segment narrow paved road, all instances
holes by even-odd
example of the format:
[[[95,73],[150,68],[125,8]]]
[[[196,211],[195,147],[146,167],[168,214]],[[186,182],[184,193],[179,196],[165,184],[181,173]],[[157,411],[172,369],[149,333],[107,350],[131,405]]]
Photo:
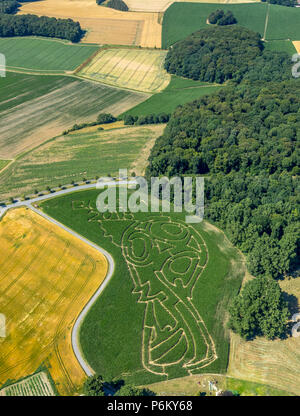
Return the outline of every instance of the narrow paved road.
[[[95,373],[84,358],[80,345],[79,338],[79,333],[80,327],[84,319],[91,308],[108,284],[114,272],[115,264],[111,255],[105,250],[97,245],[46,214],[32,205],[32,204],[59,196],[74,192],[96,188],[97,183],[88,184],[75,187],[49,194],[25,201],[19,201],[2,208],[0,211],[0,219],[10,208],[27,207],[36,213],[52,223],[66,231],[70,234],[98,251],[106,257],[108,264],[108,269],[107,274],[97,290],[89,301],[84,307],[78,317],[72,329],[72,333],[71,337],[72,341],[72,346],[74,353],[86,375],[90,376]],[[133,181],[119,180],[121,181],[113,181],[101,182],[102,185],[107,186],[126,185],[136,183],[133,179]]]

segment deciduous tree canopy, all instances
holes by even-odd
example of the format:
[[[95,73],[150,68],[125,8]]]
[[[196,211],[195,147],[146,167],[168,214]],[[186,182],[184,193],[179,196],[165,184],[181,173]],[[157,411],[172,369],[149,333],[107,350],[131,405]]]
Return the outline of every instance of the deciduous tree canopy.
[[[122,0],[109,0],[106,6],[117,10],[124,11],[128,11],[129,9],[125,2]]]
[[[179,42],[170,48],[166,58],[165,65],[166,70],[171,73],[188,78],[209,82],[223,83],[228,80],[233,80],[240,83],[243,79],[270,81],[281,81],[291,78],[291,65],[290,58],[286,52],[276,52],[264,51],[264,46],[260,39],[260,35],[247,29],[239,27],[212,27],[195,33],[184,40]]]
[[[235,297],[230,308],[230,316],[229,325],[233,330],[246,339],[252,339],[257,336],[262,335],[270,339],[278,338],[286,334],[286,323],[289,315],[287,303],[284,299],[278,282],[271,279],[256,278],[245,285],[240,295]]]
[[[0,13],[0,37],[27,36],[33,35],[40,36],[60,38],[69,40],[73,42],[77,42],[81,39],[83,32],[78,22],[75,22],[71,19],[57,19],[53,17],[49,17],[43,16],[39,17],[35,15],[27,14],[29,15],[16,15]]]
[[[237,23],[237,21],[232,12],[231,11],[227,11],[226,14],[223,10],[219,9],[210,14],[208,18],[208,20],[210,24],[216,24],[221,26],[230,25]]]

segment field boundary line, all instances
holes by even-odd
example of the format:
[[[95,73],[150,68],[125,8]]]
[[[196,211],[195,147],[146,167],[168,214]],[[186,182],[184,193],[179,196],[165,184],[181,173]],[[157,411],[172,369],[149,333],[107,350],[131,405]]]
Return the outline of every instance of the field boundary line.
[[[0,168],[0,174],[1,174],[11,165],[17,160],[15,159],[11,159],[9,163],[5,165],[1,170]]]
[[[268,3],[267,8],[265,23],[264,33],[263,36],[262,40],[265,41],[266,37],[267,30],[269,18],[270,8],[270,3]]]
[[[88,364],[83,355],[79,340],[79,332],[83,321],[89,311],[103,291],[106,287],[113,275],[115,268],[115,263],[113,257],[105,250],[96,244],[92,242],[56,220],[46,214],[42,211],[36,208],[29,204],[27,207],[50,222],[66,231],[73,236],[95,249],[103,255],[106,259],[108,267],[107,273],[104,279],[101,283],[99,287],[91,298],[81,311],[78,316],[72,329],[71,338],[73,351],[80,365],[86,374],[87,376],[91,376],[95,373],[91,366]]]

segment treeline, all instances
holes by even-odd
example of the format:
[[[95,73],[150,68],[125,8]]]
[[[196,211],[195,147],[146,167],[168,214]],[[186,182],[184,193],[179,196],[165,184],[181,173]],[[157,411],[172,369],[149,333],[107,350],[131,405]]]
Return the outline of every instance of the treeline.
[[[234,26],[228,27],[212,27],[196,32],[184,40],[177,43],[170,48],[165,61],[165,68],[169,73],[188,78],[201,81],[223,83],[229,80],[240,82],[245,78],[253,80],[261,79],[259,80],[270,81],[276,73],[276,80],[283,80],[291,78],[291,68],[290,58],[287,53],[275,53],[263,51],[264,47],[259,34],[245,28]]]
[[[112,381],[113,380],[105,381],[100,374],[95,374],[95,375],[88,377],[84,383],[82,390],[85,396],[104,396],[108,395],[121,396],[155,396],[156,394],[152,391],[147,388],[142,387],[142,388],[133,385],[129,385],[125,384],[124,380]]]
[[[171,117],[163,136],[158,139],[151,152],[147,172],[148,176],[204,175],[209,174],[212,178],[206,186],[208,209],[205,213],[226,232],[231,241],[246,253],[250,272],[257,276],[267,275],[276,278],[293,270],[299,250],[299,212],[295,207],[299,201],[296,196],[297,192],[299,169],[300,109],[300,83],[295,80],[281,83],[247,83],[225,88],[214,95],[207,96],[178,108]]]
[[[221,9],[217,9],[217,10],[211,13],[208,18],[208,22],[211,24],[216,24],[222,26],[235,24],[238,22],[231,11],[227,11],[226,13]]]
[[[140,116],[126,115],[124,118],[124,124],[127,125],[136,125],[153,124],[166,123],[170,120],[170,115],[165,113],[161,113],[156,115],[155,114],[151,114],[146,116]]]
[[[129,9],[125,2],[121,0],[109,0],[107,4],[106,3],[107,7],[122,11],[128,11]]]
[[[60,38],[69,40],[73,42],[77,42],[80,40],[84,33],[78,22],[75,22],[71,19],[58,19],[53,17],[39,16],[29,14],[27,15],[20,15],[0,14],[0,37],[27,36],[40,36]]]
[[[252,339],[258,336],[264,336],[269,339],[282,338],[286,336],[287,325],[287,321],[290,315],[288,307],[288,303],[285,299],[278,282],[270,279],[260,279],[250,280],[243,288],[241,295],[235,297],[230,308],[230,314],[229,327],[246,339]]]
[[[0,0],[0,13],[8,13],[6,14],[14,13],[17,11],[20,5],[17,1],[13,0]]]
[[[284,6],[293,7],[297,4],[297,0],[266,0],[261,0],[264,2],[269,2],[271,4],[276,4]]]

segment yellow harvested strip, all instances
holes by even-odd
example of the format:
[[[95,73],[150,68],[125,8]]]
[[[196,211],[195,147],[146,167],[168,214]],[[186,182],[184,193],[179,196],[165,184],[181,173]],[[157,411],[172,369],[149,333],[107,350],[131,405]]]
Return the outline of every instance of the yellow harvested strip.
[[[159,13],[135,12],[123,12],[102,6],[98,6],[95,0],[74,0],[45,0],[27,3],[23,3],[18,14],[33,14],[61,18],[70,18],[76,21],[79,21],[83,29],[88,31],[83,41],[91,43],[106,44],[129,45],[139,45],[143,47],[161,47],[161,35],[162,27],[159,21]]]
[[[77,316],[104,279],[107,271],[107,262],[103,255],[28,209],[22,208],[9,211],[0,223],[0,243],[2,255],[0,259],[0,312],[6,316],[6,338],[0,338],[0,385],[9,380],[17,380],[35,372],[42,363],[47,366],[56,384],[60,394],[65,395],[74,393],[84,380],[85,375],[73,353],[71,342],[71,330]]]
[[[82,67],[78,73],[80,75],[87,78],[99,81],[115,86],[151,93],[158,92],[165,88],[170,83],[170,76],[163,67],[165,58],[167,52],[159,50],[123,49],[110,48],[102,49],[87,65]]]
[[[297,51],[297,53],[299,53],[300,55],[300,41],[293,41],[293,44]]]

